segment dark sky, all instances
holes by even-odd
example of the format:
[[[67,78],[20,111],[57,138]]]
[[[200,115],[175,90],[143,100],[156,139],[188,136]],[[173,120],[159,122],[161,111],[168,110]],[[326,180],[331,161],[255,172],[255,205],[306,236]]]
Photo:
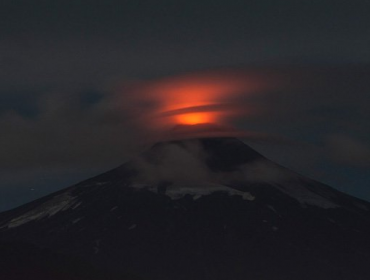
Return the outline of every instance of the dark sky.
[[[116,166],[140,149],[137,141],[143,134],[142,130],[128,121],[129,111],[142,109],[130,99],[130,91],[122,92],[118,99],[114,88],[119,82],[127,86],[172,75],[212,69],[256,69],[283,76],[285,80],[301,85],[294,90],[281,90],[263,96],[257,101],[269,110],[261,118],[237,120],[237,127],[285,136],[304,145],[286,145],[249,143],[272,159],[297,171],[361,198],[370,200],[370,116],[368,108],[370,101],[370,1],[311,0],[269,1],[265,0],[247,1],[163,1],[76,1],[32,1],[2,0],[0,6],[0,209],[4,210],[51,192]],[[125,106],[117,106],[117,99]]]

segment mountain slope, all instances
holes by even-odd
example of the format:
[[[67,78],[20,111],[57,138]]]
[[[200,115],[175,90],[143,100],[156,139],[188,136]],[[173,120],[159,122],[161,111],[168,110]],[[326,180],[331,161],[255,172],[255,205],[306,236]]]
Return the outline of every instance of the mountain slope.
[[[145,279],[178,280],[202,279],[370,279],[370,204],[337,191],[327,186],[299,175],[270,161],[236,138],[204,138],[197,139],[159,143],[138,157],[113,170],[0,215],[0,239],[4,242],[23,242],[61,254],[78,258],[93,264],[97,268],[137,275]]]

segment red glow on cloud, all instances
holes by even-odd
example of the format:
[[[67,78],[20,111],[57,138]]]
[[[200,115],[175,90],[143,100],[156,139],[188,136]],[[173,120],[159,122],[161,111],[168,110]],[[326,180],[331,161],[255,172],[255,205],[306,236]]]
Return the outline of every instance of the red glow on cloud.
[[[188,113],[176,115],[175,118],[176,123],[184,125],[192,125],[206,123],[213,123],[217,122],[216,114],[212,112],[203,112],[199,113]]]
[[[161,112],[169,112],[189,108],[189,112],[193,107],[193,112],[181,113],[174,115],[172,121],[178,124],[196,124],[205,123],[222,122],[222,114],[214,110],[204,110],[209,106],[216,103],[223,104],[229,97],[232,98],[232,94],[240,90],[242,86],[240,82],[229,80],[220,80],[210,77],[198,79],[194,77],[189,79],[177,80],[172,81],[168,84],[160,85],[157,92],[164,97],[162,101],[163,107]],[[197,108],[203,108],[202,111],[197,111]]]
[[[128,92],[132,100],[126,104],[131,108],[126,108],[135,118],[143,126],[153,130],[164,129],[168,129],[177,125],[196,125],[210,123],[222,125],[231,125],[232,121],[241,116],[248,117],[261,113],[262,109],[255,103],[253,103],[253,97],[259,94],[263,94],[264,91],[276,88],[277,82],[273,79],[262,73],[254,73],[250,71],[223,70],[225,71],[211,71],[187,74],[140,83],[122,92]]]

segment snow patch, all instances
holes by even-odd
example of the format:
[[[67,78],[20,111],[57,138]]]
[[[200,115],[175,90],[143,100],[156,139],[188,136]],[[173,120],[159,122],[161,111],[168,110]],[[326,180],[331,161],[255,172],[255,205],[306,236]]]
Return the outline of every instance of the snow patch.
[[[271,184],[284,182],[298,177],[298,174],[295,173],[276,164],[265,159],[261,159],[242,165],[239,172],[242,172],[243,179],[249,182],[260,183],[266,183]]]
[[[79,217],[81,218],[78,218],[72,221],[73,225],[74,224],[82,220],[84,217]]]
[[[8,228],[12,228],[20,226],[34,220],[39,220],[43,218],[48,218],[56,214],[61,211],[64,211],[70,208],[75,209],[72,207],[79,203],[76,199],[76,197],[74,197],[69,193],[67,192],[56,196],[44,203],[32,210],[22,215],[11,220],[7,225]]]
[[[171,185],[166,188],[165,195],[169,197],[174,200],[180,199],[187,195],[193,196],[193,200],[197,200],[203,196],[211,195],[213,193],[218,192],[222,192],[227,194],[230,196],[241,196],[245,200],[252,201],[256,198],[250,193],[237,190],[231,188],[224,185],[206,182],[202,183],[196,182],[194,183],[187,183],[179,184],[181,183]],[[158,188],[156,187],[148,186],[144,184],[134,184],[130,186],[137,189],[146,189],[153,192],[158,193]]]
[[[137,226],[138,225],[134,224],[132,225],[127,229],[131,230],[135,229]]]
[[[288,182],[284,184],[275,185],[276,188],[287,195],[295,199],[300,203],[302,207],[313,206],[323,208],[325,209],[338,208],[339,206],[333,202],[328,199],[317,194],[311,191],[307,188],[302,185],[298,182],[296,183],[292,182]]]
[[[267,205],[267,209],[268,208],[277,214],[278,214],[277,210],[272,206],[271,205]]]
[[[201,194],[197,194],[193,196],[193,200],[196,200],[202,197],[202,195]]]
[[[80,206],[82,203],[83,202],[79,202],[72,207],[73,210]]]
[[[265,159],[261,159],[241,166],[239,171],[234,173],[232,176],[239,180],[243,179],[248,182],[255,183],[265,183],[273,185],[282,192],[295,199],[305,208],[307,205],[319,207],[326,209],[339,207],[338,205],[328,199],[317,194],[311,191],[301,183],[302,176],[298,174]]]
[[[243,195],[242,196],[244,200],[254,201],[255,199],[255,195],[254,197],[251,193],[247,192],[243,192]]]

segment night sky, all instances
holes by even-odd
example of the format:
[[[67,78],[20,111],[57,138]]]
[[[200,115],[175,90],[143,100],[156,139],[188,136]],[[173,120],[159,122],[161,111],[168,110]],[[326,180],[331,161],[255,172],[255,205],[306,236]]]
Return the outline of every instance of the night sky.
[[[201,77],[204,73],[230,71],[250,77],[262,77],[261,84],[282,81],[279,85],[247,97],[239,93],[238,108],[258,108],[259,113],[252,116],[245,114],[233,119],[230,124],[247,131],[256,131],[290,140],[281,142],[272,140],[256,142],[246,138],[246,142],[269,158],[298,172],[360,198],[370,200],[370,51],[370,1],[291,0],[287,1],[248,0],[214,1],[139,1],[67,1],[32,1],[2,0],[0,7],[0,211],[11,208],[115,167],[142,150],[155,131],[153,126],[145,125],[145,121],[153,112],[153,104],[143,95],[138,98],[133,97],[143,85],[190,74]]]

